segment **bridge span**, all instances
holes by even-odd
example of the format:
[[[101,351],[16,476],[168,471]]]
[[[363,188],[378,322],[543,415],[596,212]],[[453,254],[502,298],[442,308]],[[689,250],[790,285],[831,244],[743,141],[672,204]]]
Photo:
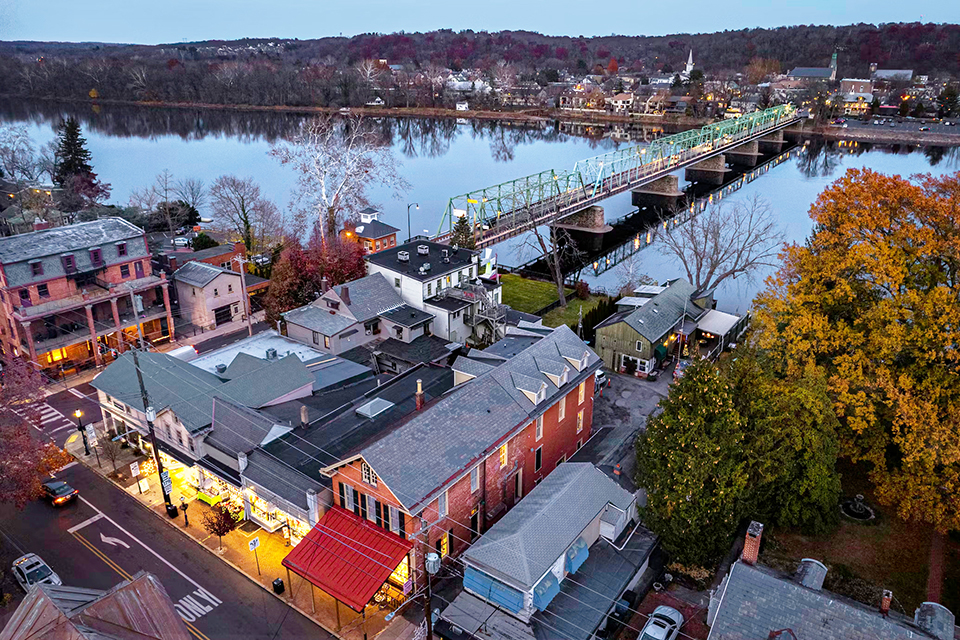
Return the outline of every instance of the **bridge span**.
[[[783,105],[661,138],[647,145],[625,148],[577,162],[571,171],[548,170],[451,198],[444,213],[435,241],[449,242],[455,220],[462,216],[471,221],[477,248],[485,248],[521,234],[536,226],[553,223],[615,195],[666,180],[675,171],[690,167],[724,154],[751,156],[751,151],[737,153],[737,148],[773,136],[778,136],[783,129],[800,123],[801,119],[792,105]],[[705,171],[717,171],[712,166]]]

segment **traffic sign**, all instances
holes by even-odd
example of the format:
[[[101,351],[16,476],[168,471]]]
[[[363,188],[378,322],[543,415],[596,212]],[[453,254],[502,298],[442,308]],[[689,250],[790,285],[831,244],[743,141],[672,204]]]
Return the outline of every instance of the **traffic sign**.
[[[259,537],[255,537],[248,541],[249,549],[250,551],[254,551],[260,546],[260,542]]]
[[[88,424],[85,428],[89,446],[96,446],[98,443],[96,434],[94,428],[92,424]]]
[[[131,463],[129,467],[132,477],[136,477],[140,474],[139,463],[140,462],[136,461]]]
[[[163,492],[169,494],[172,489],[172,483],[168,471],[164,470],[160,475]]]

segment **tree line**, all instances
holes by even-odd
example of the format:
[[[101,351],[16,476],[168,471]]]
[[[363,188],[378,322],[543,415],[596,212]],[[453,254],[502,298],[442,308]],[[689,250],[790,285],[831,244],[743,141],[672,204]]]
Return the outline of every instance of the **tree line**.
[[[839,50],[842,75],[864,77],[871,62],[887,68],[905,68],[933,76],[960,75],[960,26],[892,23],[879,25],[801,26],[662,36],[553,37],[530,32],[454,32],[449,30],[407,34],[362,34],[349,39],[327,38],[312,40],[249,40],[157,46],[43,43],[0,43],[0,76],[8,79],[4,90],[18,95],[41,97],[266,105],[343,107],[361,105],[378,96],[389,106],[441,106],[446,98],[441,90],[443,70],[479,69],[481,78],[495,87],[518,80],[545,84],[558,78],[558,71],[654,74],[680,71],[691,48],[699,69],[717,76],[741,71],[749,75],[801,66],[826,66],[834,52]],[[474,99],[494,101],[493,94],[478,92]],[[381,61],[400,68],[389,69]]]

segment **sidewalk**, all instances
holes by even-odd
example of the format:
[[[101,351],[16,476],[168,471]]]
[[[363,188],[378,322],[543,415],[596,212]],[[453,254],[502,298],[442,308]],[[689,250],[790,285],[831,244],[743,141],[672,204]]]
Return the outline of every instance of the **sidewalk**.
[[[154,468],[148,476],[131,477],[130,463],[135,462],[152,469],[152,458],[142,455],[133,447],[123,448],[115,466],[100,453],[100,466],[92,450],[89,456],[84,454],[82,439],[73,433],[64,448],[79,461],[125,490],[166,523],[156,526],[174,526],[275,596],[282,599],[329,632],[345,640],[361,640],[381,636],[394,640],[406,640],[414,637],[415,621],[422,618],[422,607],[414,602],[404,608],[403,615],[397,615],[389,624],[383,619],[391,611],[368,605],[365,618],[345,605],[339,605],[339,623],[336,603],[332,597],[318,589],[311,589],[310,583],[282,567],[281,561],[293,548],[281,533],[269,533],[251,521],[245,521],[220,540],[203,529],[203,515],[211,511],[211,507],[196,498],[196,489],[184,480],[185,468],[176,466],[169,468],[172,484],[171,503],[179,507],[182,503],[187,506],[185,526],[182,509],[177,518],[171,519],[166,512],[158,474]],[[282,595],[274,595],[273,580],[282,578],[284,589]],[[254,537],[260,539],[255,554],[248,546]],[[137,480],[145,480],[148,487],[143,493]],[[98,435],[102,433],[102,422],[94,425]]]

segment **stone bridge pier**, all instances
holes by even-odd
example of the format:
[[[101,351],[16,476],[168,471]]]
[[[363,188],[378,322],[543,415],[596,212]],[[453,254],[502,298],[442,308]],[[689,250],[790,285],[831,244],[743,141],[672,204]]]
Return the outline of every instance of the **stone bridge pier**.
[[[726,152],[727,160],[732,164],[748,167],[755,167],[758,163],[761,154],[759,150],[759,145],[757,140],[752,140],[736,147],[732,150]]]
[[[796,122],[779,131],[786,141],[799,142],[804,132],[804,126],[808,119],[801,119]]]
[[[579,250],[591,252],[599,251],[603,244],[603,235],[614,228],[606,223],[604,210],[602,206],[592,205],[563,218],[553,226],[567,230]]]
[[[775,132],[763,137],[758,140],[758,149],[761,153],[768,154],[779,154],[786,142],[782,131],[777,131]]]
[[[719,186],[723,184],[724,178],[727,171],[725,155],[721,154],[704,160],[685,169],[685,181]]]
[[[632,204],[640,208],[649,207],[654,207],[672,210],[676,209],[679,199],[685,195],[679,188],[679,177],[670,174],[648,183],[641,188],[632,190]]]

